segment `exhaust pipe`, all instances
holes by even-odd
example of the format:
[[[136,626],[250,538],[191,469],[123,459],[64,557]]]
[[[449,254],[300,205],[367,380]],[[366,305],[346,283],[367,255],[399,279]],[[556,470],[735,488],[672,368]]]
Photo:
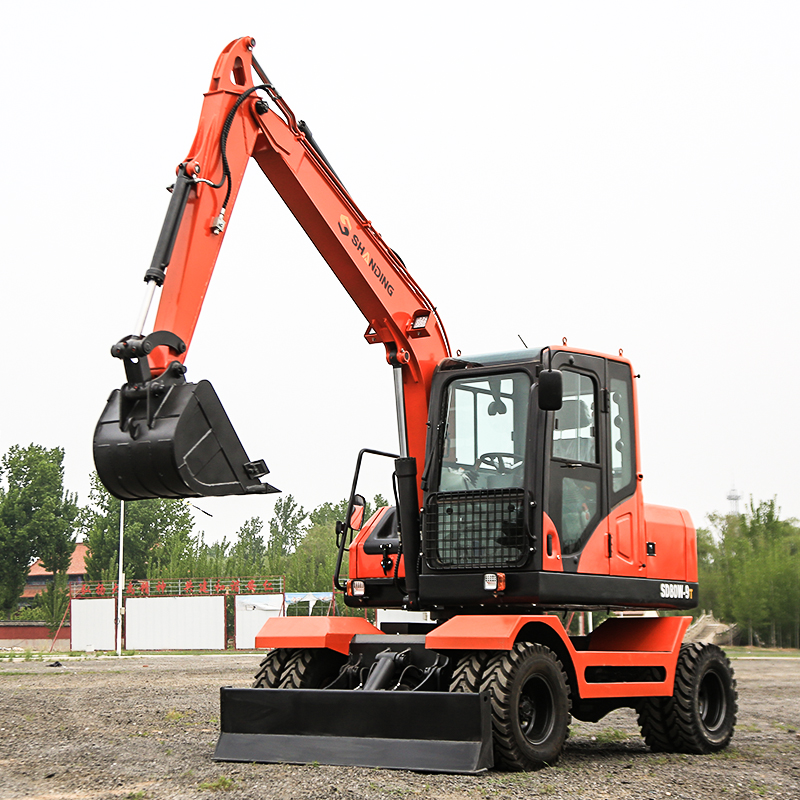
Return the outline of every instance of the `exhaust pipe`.
[[[397,497],[401,540],[405,571],[406,596],[405,601],[409,610],[419,609],[419,570],[418,566],[420,551],[420,517],[418,503],[417,475],[416,460],[412,457],[400,457],[395,460],[395,472],[397,479]]]

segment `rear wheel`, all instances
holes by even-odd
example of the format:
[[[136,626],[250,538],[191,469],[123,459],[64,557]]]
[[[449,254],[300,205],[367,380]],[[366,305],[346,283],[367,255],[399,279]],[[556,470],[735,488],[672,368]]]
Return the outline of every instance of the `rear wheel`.
[[[653,750],[704,754],[718,751],[726,747],[732,738],[736,721],[737,705],[736,683],[730,663],[722,650],[714,645],[682,644],[676,669],[673,697],[644,700],[639,704],[639,721],[644,739]]]
[[[672,704],[672,698],[650,698],[640,701],[637,707],[639,724],[642,736],[652,752],[671,752],[675,750],[671,733],[669,706]]]
[[[504,651],[491,656],[485,667],[481,690],[490,692],[491,696],[495,763],[499,767],[511,770],[531,770],[555,763],[559,757],[566,737],[570,716],[570,702],[566,676],[560,661],[550,648],[530,643],[516,643],[510,651]]]

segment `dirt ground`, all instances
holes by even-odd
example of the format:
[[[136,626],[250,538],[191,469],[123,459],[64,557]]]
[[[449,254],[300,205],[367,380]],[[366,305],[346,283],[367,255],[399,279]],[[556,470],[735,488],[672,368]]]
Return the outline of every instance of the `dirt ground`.
[[[731,748],[712,756],[651,754],[642,742],[632,710],[618,710],[596,724],[574,723],[561,761],[553,767],[529,774],[490,772],[477,776],[429,775],[361,768],[217,763],[211,760],[218,729],[219,685],[247,686],[260,658],[253,655],[145,656],[61,661],[62,667],[47,666],[54,660],[0,662],[0,798],[124,798],[154,800],[165,798],[334,798],[344,800],[367,798],[407,798],[439,800],[543,797],[576,800],[683,798],[800,798],[800,660],[783,658],[734,659],[739,693],[739,720]]]

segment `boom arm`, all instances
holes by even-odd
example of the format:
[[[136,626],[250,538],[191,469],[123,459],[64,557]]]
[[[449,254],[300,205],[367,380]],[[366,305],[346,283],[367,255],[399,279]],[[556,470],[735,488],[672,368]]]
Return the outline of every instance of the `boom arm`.
[[[368,321],[367,341],[384,343],[388,362],[395,368],[401,449],[423,464],[431,376],[438,362],[450,354],[447,337],[436,310],[401,262],[362,214],[310,138],[310,131],[297,119],[253,58],[254,39],[245,37],[228,44],[217,61],[190,153],[179,168],[179,177],[153,262],[144,279],[151,283],[164,282],[155,323],[155,331],[169,331],[189,346],[224,236],[224,226],[230,216],[249,158],[253,157]],[[148,356],[153,375],[161,374],[176,357],[176,351],[157,345]],[[263,84],[253,84],[253,70]],[[178,352],[177,360],[182,362],[186,354]]]

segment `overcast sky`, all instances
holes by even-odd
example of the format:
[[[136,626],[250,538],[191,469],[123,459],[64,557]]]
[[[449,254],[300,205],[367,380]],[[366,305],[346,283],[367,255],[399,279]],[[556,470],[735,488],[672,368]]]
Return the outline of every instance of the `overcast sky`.
[[[795,2],[365,2],[140,2],[122,5],[75,0],[8,6],[0,33],[3,74],[3,277],[0,318],[5,346],[0,452],[15,443],[65,447],[67,486],[87,501],[93,428],[110,391],[125,380],[121,363],[109,356],[109,346],[132,329],[169,195],[163,190],[188,152],[216,57],[232,38],[254,36],[258,60],[299,118],[304,119],[356,201],[438,307],[454,348],[470,354],[558,342],[630,357],[638,373],[645,501],[687,508],[700,526],[709,512],[726,511],[732,486],[747,500],[777,498],[785,516],[800,516],[798,230],[800,196],[800,6]],[[238,199],[187,364],[189,380],[211,379],[251,457],[267,460],[272,482],[307,507],[346,496],[360,447],[397,448],[391,376],[382,347],[366,345],[364,320],[254,163]],[[209,539],[232,535],[249,516],[270,517],[275,496],[197,501],[213,518],[197,516]]]

